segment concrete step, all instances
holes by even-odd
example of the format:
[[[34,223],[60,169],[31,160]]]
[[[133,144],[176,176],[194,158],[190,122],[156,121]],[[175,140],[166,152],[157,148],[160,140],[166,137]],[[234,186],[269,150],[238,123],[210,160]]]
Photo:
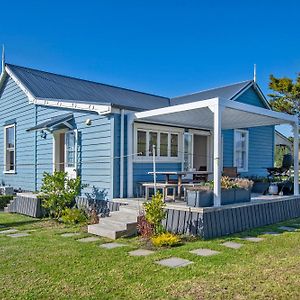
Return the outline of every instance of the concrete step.
[[[135,216],[138,216],[142,211],[138,209],[129,207],[126,207],[120,206],[119,211],[120,212],[131,214]],[[112,211],[111,213],[113,213]]]
[[[133,235],[137,233],[137,220],[138,212],[135,207],[131,208],[123,206],[120,206],[121,209],[118,211],[111,212],[109,217],[101,218],[99,220],[99,224],[88,225],[88,232],[97,235],[113,239],[116,239],[120,237]]]
[[[116,239],[121,237],[130,236],[136,234],[137,230],[136,227],[129,230],[125,229],[125,230],[121,227],[118,225],[112,223],[108,224],[102,224],[98,224],[88,225],[88,232],[99,236],[106,237],[112,239]]]
[[[9,212],[9,209],[7,205],[5,208],[4,206],[4,212],[7,213]]]

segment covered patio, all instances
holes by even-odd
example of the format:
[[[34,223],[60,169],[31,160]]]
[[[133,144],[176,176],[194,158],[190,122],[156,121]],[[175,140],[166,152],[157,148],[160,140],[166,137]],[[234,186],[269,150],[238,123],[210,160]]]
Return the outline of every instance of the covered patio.
[[[210,130],[213,136],[213,160],[214,200],[214,207],[221,207],[221,200],[222,152],[222,130],[229,129],[239,129],[273,125],[288,124],[293,127],[294,137],[294,195],[299,196],[299,160],[298,156],[299,130],[298,117],[282,113],[276,112],[263,108],[241,103],[235,101],[217,98],[214,98],[200,101],[172,106],[141,112],[133,113],[129,115],[127,120],[128,140],[133,140],[133,124],[135,120],[153,124],[161,124],[165,125]],[[132,165],[132,156],[128,156],[128,168],[127,172],[128,188],[128,196],[132,197],[133,193],[132,178],[133,174]],[[128,143],[128,153],[133,153],[131,143]]]

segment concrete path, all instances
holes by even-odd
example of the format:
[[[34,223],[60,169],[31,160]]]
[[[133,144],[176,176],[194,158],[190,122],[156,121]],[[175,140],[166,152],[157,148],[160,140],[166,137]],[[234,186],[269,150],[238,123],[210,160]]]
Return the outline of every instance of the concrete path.
[[[156,261],[156,263],[162,266],[166,266],[171,268],[175,268],[189,266],[187,265],[193,264],[193,262],[188,260],[176,257],[170,257],[172,258],[165,259],[158,261]]]
[[[78,236],[82,234],[78,232],[72,232],[70,233],[65,233],[60,235],[63,237],[69,237]]]
[[[96,237],[86,237],[84,238],[76,240],[83,243],[96,242],[94,241],[99,241],[100,239]]]
[[[242,239],[248,241],[252,242],[256,242],[257,243],[262,241],[265,239],[258,237],[246,237]]]
[[[244,247],[244,245],[240,243],[232,242],[228,241],[230,242],[221,243],[223,244],[220,244],[228,248],[235,249],[240,249],[243,245]]]
[[[111,249],[127,246],[125,245],[127,244],[115,243],[106,243],[99,246],[102,248]]]
[[[199,256],[204,256],[204,257],[216,255],[220,253],[221,252],[209,249],[205,249],[201,248],[202,249],[197,249],[190,251],[189,252],[193,254],[195,254]]]
[[[150,250],[144,249],[136,249],[138,250],[131,251],[130,250],[129,255],[134,256],[147,256],[152,254],[156,252]]]

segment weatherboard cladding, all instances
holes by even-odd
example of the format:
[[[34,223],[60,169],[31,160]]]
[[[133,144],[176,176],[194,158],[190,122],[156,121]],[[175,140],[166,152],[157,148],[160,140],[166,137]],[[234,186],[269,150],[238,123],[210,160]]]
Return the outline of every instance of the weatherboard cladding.
[[[2,88],[2,91],[0,95],[0,123],[2,126],[0,130],[0,179],[3,184],[11,185],[15,188],[20,188],[28,190],[34,190],[35,186],[34,147],[34,132],[26,133],[26,129],[35,125],[34,112],[34,106],[28,104],[28,98],[13,80],[9,77],[7,77]],[[17,149],[16,158],[16,174],[4,174],[4,130],[3,126],[8,124],[10,120],[14,120],[16,127],[16,145]]]
[[[54,99],[64,101],[72,101],[86,103],[107,104],[111,104],[115,106],[148,110],[170,105],[169,104],[169,99],[167,98],[135,91],[127,89],[99,83],[89,81],[60,75],[28,68],[8,64],[8,66],[22,83],[28,88],[35,97],[39,98]]]
[[[111,156],[112,138],[111,126],[112,116],[101,116],[95,113],[83,112],[73,112],[75,124],[78,131],[78,154],[77,158],[78,162],[78,170],[83,184],[88,184],[81,194],[90,193],[94,187],[106,198],[111,198],[111,186],[112,182],[111,178],[112,174],[111,166],[112,162]],[[47,134],[46,140],[38,137],[37,142],[37,158],[38,162],[46,161],[45,164],[38,165],[37,180],[38,188],[40,188],[42,181],[44,171],[52,172],[53,148],[53,139],[51,134]],[[39,123],[50,117],[54,117],[65,113],[69,110],[64,109],[47,107],[41,106],[37,106],[37,122]],[[89,127],[85,123],[86,119],[90,119],[92,123]]]

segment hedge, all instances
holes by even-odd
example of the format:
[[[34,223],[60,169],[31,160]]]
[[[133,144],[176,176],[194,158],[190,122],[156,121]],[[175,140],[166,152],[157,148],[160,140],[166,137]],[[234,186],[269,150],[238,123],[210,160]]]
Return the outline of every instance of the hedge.
[[[10,201],[11,200],[13,199],[13,195],[0,195],[0,209],[4,209]]]

